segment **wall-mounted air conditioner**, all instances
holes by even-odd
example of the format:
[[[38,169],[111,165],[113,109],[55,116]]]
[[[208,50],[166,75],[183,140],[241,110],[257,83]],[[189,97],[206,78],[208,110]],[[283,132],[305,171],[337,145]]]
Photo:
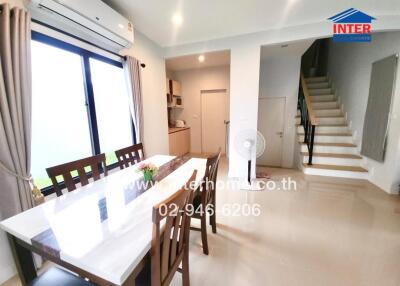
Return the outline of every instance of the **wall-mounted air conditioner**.
[[[119,51],[124,48],[128,48],[132,46],[134,41],[133,23],[128,20],[100,0],[32,0],[30,4],[30,10],[33,19],[37,21],[66,32],[96,45],[112,51]]]

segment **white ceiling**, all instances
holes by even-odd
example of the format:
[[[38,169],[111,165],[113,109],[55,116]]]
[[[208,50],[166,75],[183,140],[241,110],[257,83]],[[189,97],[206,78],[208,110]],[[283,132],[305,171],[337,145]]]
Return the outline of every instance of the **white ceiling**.
[[[220,66],[225,66],[230,64],[230,51],[220,51],[218,52],[211,52],[202,54],[205,58],[204,62],[199,62],[198,58],[200,54],[185,56],[174,58],[166,59],[166,66],[167,70],[176,71],[192,69],[199,68],[211,67]]]
[[[196,42],[268,30],[276,28],[327,21],[327,18],[349,8],[355,8],[371,14],[371,16],[382,15],[392,15],[400,13],[400,0],[394,0],[308,0],[145,0],[104,0],[109,5],[133,21],[135,28],[160,45],[164,47]],[[184,19],[181,27],[174,27],[171,18],[177,12],[181,13]]]
[[[306,40],[302,41],[299,41],[287,43],[276,45],[262,46],[261,49],[261,61],[263,61],[267,60],[271,58],[285,57],[296,56],[302,55],[311,45],[314,41],[315,40]]]

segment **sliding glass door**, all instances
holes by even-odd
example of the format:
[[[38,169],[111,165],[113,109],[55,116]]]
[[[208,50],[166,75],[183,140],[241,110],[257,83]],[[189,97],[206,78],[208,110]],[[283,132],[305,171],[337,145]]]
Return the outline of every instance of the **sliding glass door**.
[[[132,145],[132,128],[128,97],[125,82],[123,69],[106,63],[96,59],[91,58],[90,62],[94,99],[97,117],[97,124],[99,136],[100,149],[102,153],[106,153],[107,157],[107,164],[112,164],[118,161],[113,151],[127,146]]]
[[[45,168],[101,153],[107,153],[107,165],[115,166],[116,159],[114,154],[115,150],[134,144],[134,130],[129,108],[129,103],[123,70],[121,62],[116,61],[33,31],[32,38],[32,84],[33,88],[32,101],[32,175],[39,188],[45,188],[45,192],[51,192],[51,183]]]
[[[74,53],[53,47],[36,41],[32,41],[32,174],[38,186],[43,187],[50,185],[51,181],[47,177],[46,168],[52,166],[92,155],[91,140],[86,107],[84,82],[82,70],[81,57]]]

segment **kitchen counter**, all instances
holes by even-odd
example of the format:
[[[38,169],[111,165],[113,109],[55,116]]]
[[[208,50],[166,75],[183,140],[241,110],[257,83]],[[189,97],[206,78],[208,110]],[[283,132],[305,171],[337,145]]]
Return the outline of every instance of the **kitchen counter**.
[[[190,152],[190,127],[184,127],[180,128],[176,127],[173,127],[169,128],[169,151],[170,155],[176,156],[180,156],[186,154]]]
[[[181,131],[186,130],[191,128],[189,127],[169,127],[168,133],[170,134]]]

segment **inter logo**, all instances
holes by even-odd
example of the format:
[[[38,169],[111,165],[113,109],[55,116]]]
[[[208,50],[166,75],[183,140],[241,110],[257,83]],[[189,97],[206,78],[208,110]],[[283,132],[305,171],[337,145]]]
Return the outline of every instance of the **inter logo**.
[[[376,20],[375,18],[368,15],[358,10],[351,8],[329,18],[327,19],[333,21],[333,41],[338,42],[371,42],[371,26],[372,20]]]

